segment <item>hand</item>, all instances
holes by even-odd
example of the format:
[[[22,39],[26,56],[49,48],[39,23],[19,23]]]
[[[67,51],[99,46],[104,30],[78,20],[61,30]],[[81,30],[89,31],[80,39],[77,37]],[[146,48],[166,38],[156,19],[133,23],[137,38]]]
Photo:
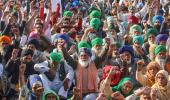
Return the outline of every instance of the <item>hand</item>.
[[[124,96],[119,92],[118,91],[111,94],[112,99],[113,98],[116,100],[124,100]]]
[[[76,45],[72,45],[68,52],[70,53],[68,54],[74,54],[72,53],[76,52]]]
[[[69,83],[69,79],[67,78],[65,78],[63,83],[64,87],[64,89],[66,92],[69,87],[68,84]]]
[[[143,67],[145,63],[143,59],[138,61],[137,62],[137,68],[139,71],[142,70]]]
[[[26,64],[21,64],[19,67],[19,72],[22,74],[24,74],[26,69]]]
[[[149,94],[151,92],[151,88],[149,87],[141,87],[143,88],[139,88],[139,89],[135,91],[135,95],[140,96],[142,94]]]
[[[151,89],[151,94],[150,92],[151,98],[152,100],[156,100],[157,98],[157,90],[155,89]]]

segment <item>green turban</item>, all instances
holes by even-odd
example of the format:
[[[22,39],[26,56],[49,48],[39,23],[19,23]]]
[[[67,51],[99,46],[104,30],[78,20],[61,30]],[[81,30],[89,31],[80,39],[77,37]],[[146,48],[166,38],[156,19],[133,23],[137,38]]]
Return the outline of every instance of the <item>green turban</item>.
[[[139,45],[143,45],[144,43],[144,39],[140,36],[137,36],[133,37],[133,43],[137,42],[141,44]]]
[[[166,52],[166,47],[162,45],[158,45],[154,50],[154,54],[156,55],[160,53],[161,52]]]
[[[83,47],[87,48],[91,48],[89,44],[88,43],[84,41],[80,41],[80,43],[78,45],[78,49],[82,48]]]
[[[42,100],[46,100],[46,98],[48,94],[52,94],[56,96],[56,100],[59,100],[59,96],[52,90],[46,90],[48,91],[44,91],[42,98]]]
[[[90,22],[90,26],[96,30],[97,32],[101,24],[101,20],[98,18],[92,18]]]
[[[98,44],[98,45],[102,45],[103,44],[103,40],[102,39],[97,37],[98,38],[95,38],[91,41],[92,47]]]
[[[142,33],[142,29],[140,25],[134,24],[136,25],[131,26],[130,29],[130,33],[133,34],[134,34],[134,31],[140,31],[138,32]]]
[[[151,28],[147,30],[146,35],[147,40],[152,33],[155,37],[156,36],[158,35],[158,33],[157,29],[153,28]]]
[[[65,11],[63,15],[64,17],[69,16],[67,17],[72,17],[73,13],[70,11]]]
[[[53,52],[51,53],[50,54],[50,60],[54,61],[58,63],[60,63],[62,59],[62,54],[60,53]]]
[[[93,10],[90,14],[90,19],[95,18],[101,18],[101,12],[97,10]]]

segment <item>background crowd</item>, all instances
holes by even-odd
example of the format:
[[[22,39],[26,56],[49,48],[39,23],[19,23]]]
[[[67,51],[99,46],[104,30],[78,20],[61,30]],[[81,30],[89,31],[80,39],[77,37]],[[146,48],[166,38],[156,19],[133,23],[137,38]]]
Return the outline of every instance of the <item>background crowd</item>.
[[[170,100],[170,84],[169,80],[170,68],[170,0],[0,0],[0,100]]]

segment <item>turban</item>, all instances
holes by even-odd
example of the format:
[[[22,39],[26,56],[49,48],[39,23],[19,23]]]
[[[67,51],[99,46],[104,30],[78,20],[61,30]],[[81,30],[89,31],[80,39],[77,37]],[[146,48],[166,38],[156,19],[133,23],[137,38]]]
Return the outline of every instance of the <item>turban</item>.
[[[161,52],[166,52],[166,47],[162,45],[158,45],[155,49],[154,51],[155,55],[156,55]]]
[[[93,10],[90,14],[90,19],[95,18],[101,18],[101,12],[97,10]]]
[[[133,57],[134,53],[134,52],[132,47],[127,45],[125,45],[120,48],[119,49],[119,53],[121,54],[125,52],[129,52]]]
[[[83,47],[91,49],[89,48],[91,48],[89,44],[88,43],[84,41],[80,41],[80,43],[78,45],[78,49],[79,49]]]
[[[13,43],[12,42],[11,38],[5,35],[4,35],[0,37],[0,44],[4,43],[4,42],[9,44]]]
[[[137,36],[133,37],[133,43],[137,42],[141,44],[139,45],[143,45],[144,43],[144,39],[140,36]]]
[[[159,20],[161,24],[163,23],[164,19],[164,17],[160,15],[156,15],[152,18],[152,22],[155,23],[157,19],[158,20]]]
[[[103,40],[100,38],[95,38],[91,41],[92,47],[98,44],[101,45],[103,44]]]
[[[92,55],[91,50],[88,48],[83,47],[79,49],[79,53],[83,52],[87,54],[91,57]]]
[[[147,40],[151,34],[154,34],[152,35],[157,36],[158,32],[157,29],[153,28],[151,28],[147,30],[146,35]]]
[[[138,24],[139,22],[138,18],[135,16],[128,16],[128,20],[127,18],[128,22],[131,21],[132,21],[133,24]]]
[[[157,34],[156,41],[157,45],[158,44],[162,41],[167,41],[168,37],[168,35],[166,34],[159,34],[158,36]]]
[[[69,16],[67,17],[72,17],[73,13],[70,11],[65,11],[63,15],[64,17]]]
[[[65,40],[65,42],[69,42],[69,36],[66,34],[57,34],[57,39],[61,39],[60,38]]]
[[[48,100],[46,99],[48,94],[53,94],[56,99],[54,100],[60,100],[59,97],[55,92],[55,91],[48,89],[49,90],[45,90],[43,93],[42,100]]]
[[[99,28],[101,24],[101,20],[98,18],[92,18],[90,22],[90,26],[96,30],[96,32]]]
[[[29,49],[22,50],[22,54],[21,52],[22,57],[29,55],[33,56],[34,53],[33,50]]]
[[[54,52],[50,53],[50,60],[55,61],[55,62],[60,63],[60,62],[62,59],[62,54],[60,53],[59,53]]]
[[[136,24],[136,25],[131,26],[130,29],[130,33],[134,34],[135,29],[136,30],[140,32],[141,33],[142,33],[142,29],[141,26]]]
[[[38,40],[37,39],[33,39],[29,41],[28,44],[29,45],[30,44],[34,45],[36,49],[38,49],[40,45]]]

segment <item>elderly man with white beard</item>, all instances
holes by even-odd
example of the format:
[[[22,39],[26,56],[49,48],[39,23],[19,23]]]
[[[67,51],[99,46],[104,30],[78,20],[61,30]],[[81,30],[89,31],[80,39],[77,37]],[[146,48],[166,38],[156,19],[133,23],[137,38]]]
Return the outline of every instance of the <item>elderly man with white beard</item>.
[[[71,57],[65,49],[66,48],[62,48],[62,50],[64,58],[68,63],[68,64],[72,66],[75,71],[76,75],[75,79],[76,81],[76,88],[79,88],[80,90],[79,97],[80,95],[79,100],[83,100],[83,98],[85,98],[90,97],[90,98],[95,100],[97,96],[96,95],[97,91],[98,93],[98,84],[97,86],[98,82],[97,83],[98,79],[98,69],[100,66],[103,60],[103,58],[97,57],[96,56],[94,60],[91,59],[92,54],[90,48],[89,48],[84,45],[83,46],[78,48],[79,50],[79,52],[78,61],[72,59]],[[104,57],[105,57],[105,55],[101,56]]]
[[[170,72],[170,63],[169,58],[166,54],[167,50],[166,52],[166,47],[162,45],[158,45],[155,49],[154,52],[155,56],[155,60],[160,66],[162,70],[166,70],[169,74]]]

